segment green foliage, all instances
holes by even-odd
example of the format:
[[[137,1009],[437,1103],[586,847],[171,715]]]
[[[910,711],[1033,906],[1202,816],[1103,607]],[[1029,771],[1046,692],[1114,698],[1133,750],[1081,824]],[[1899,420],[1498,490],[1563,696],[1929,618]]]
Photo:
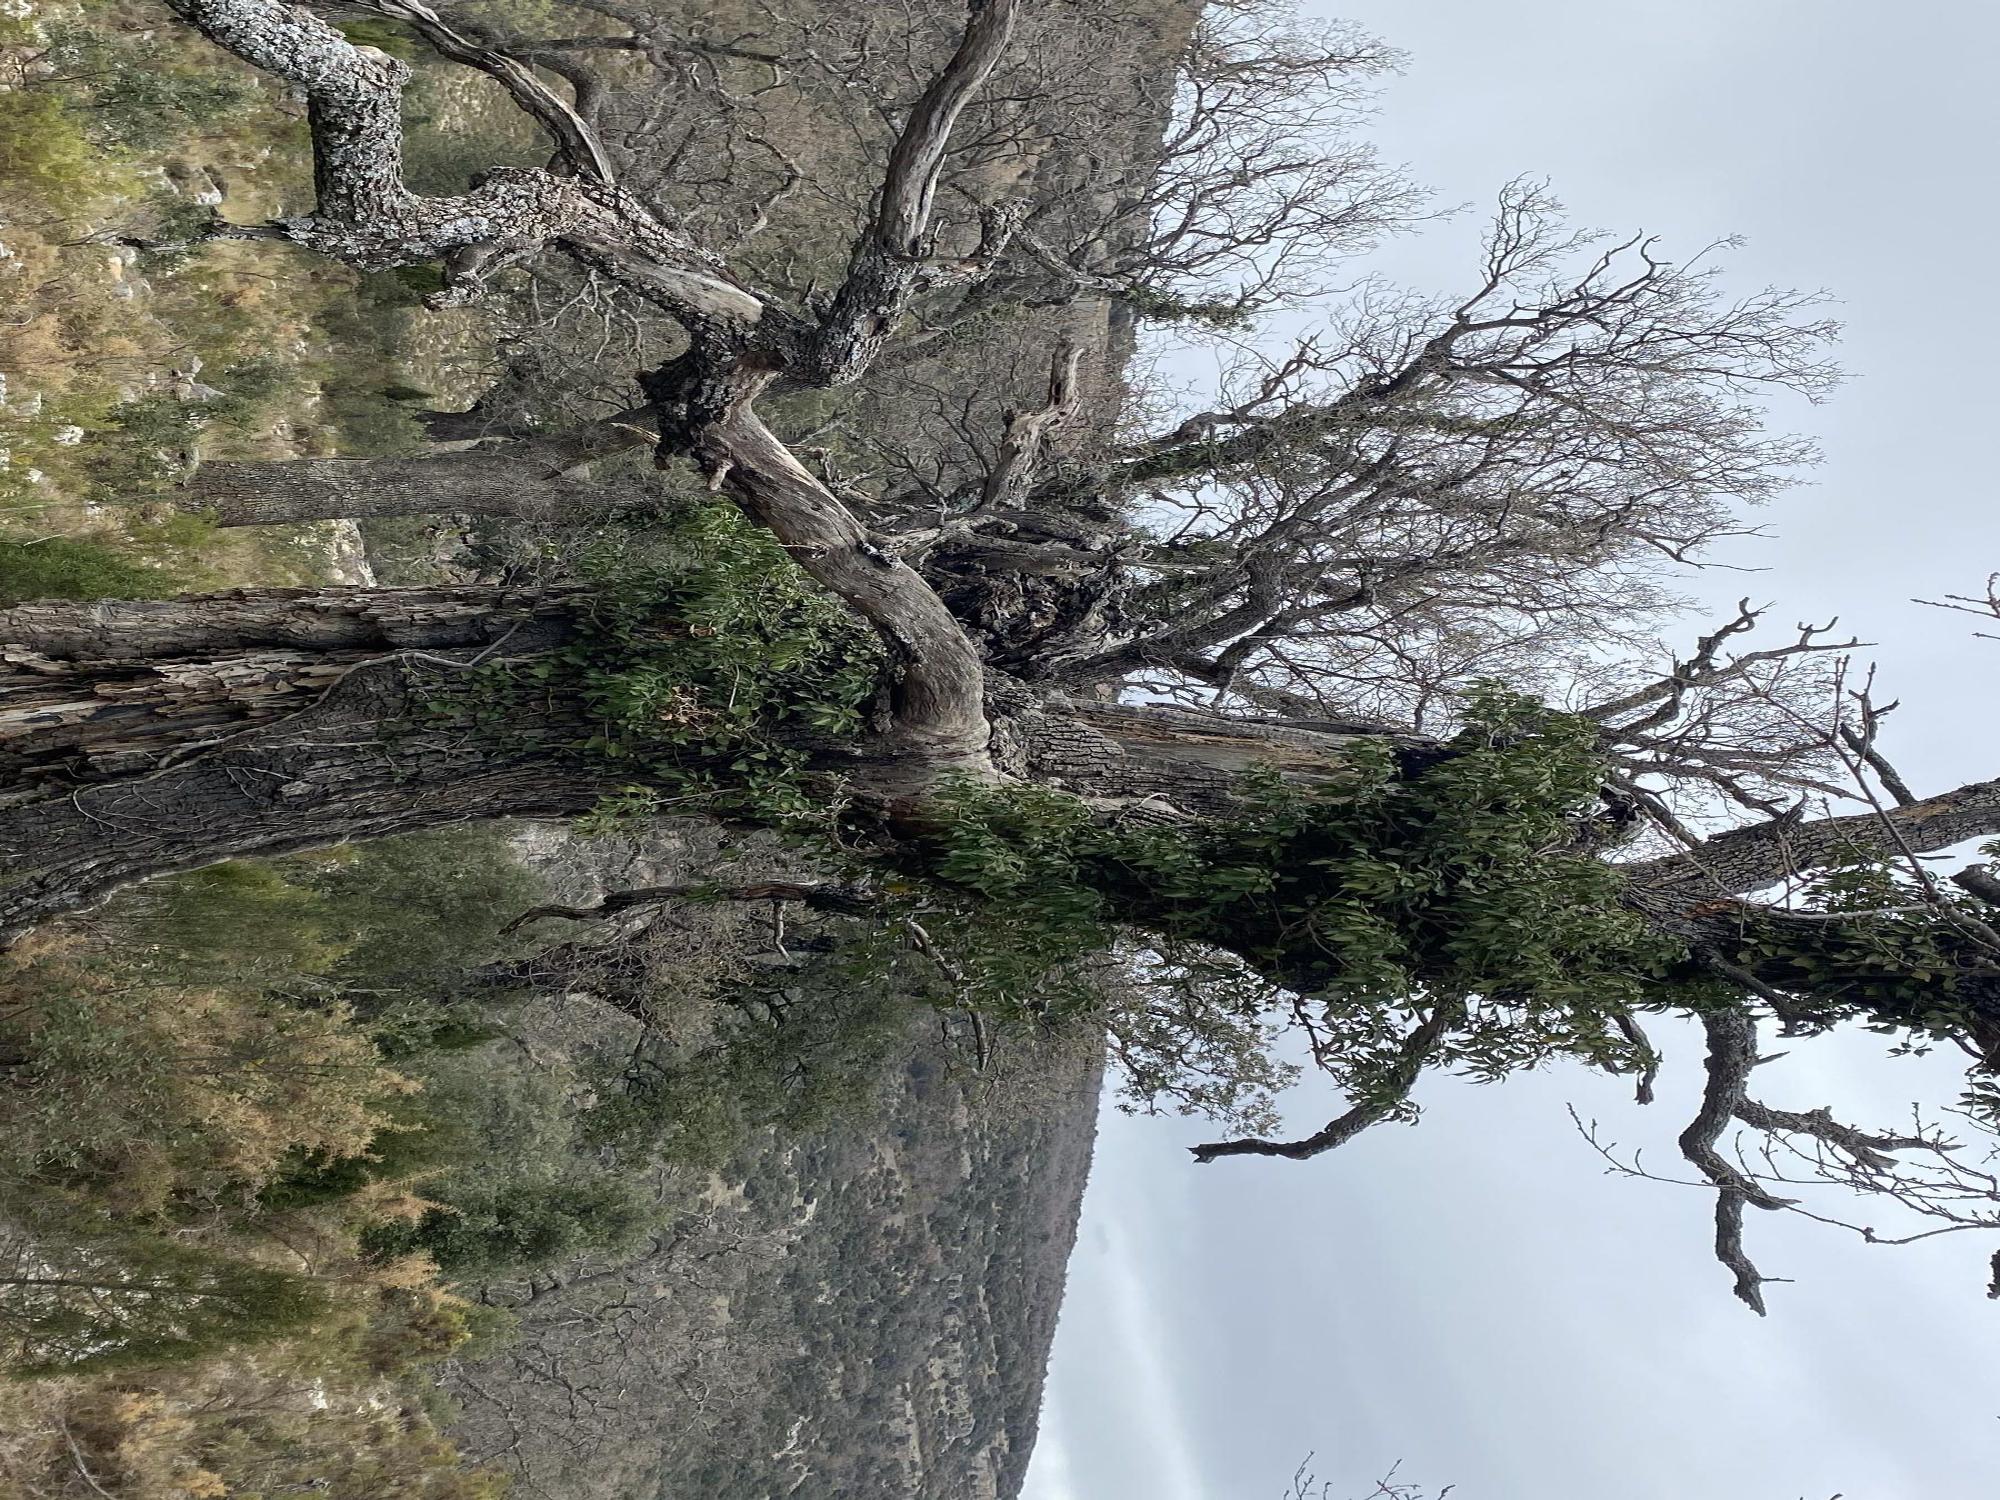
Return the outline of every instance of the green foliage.
[[[50,28],[50,45],[44,60],[55,68],[55,77],[75,90],[92,135],[104,143],[121,149],[140,149],[157,144],[158,139],[216,123],[250,107],[259,97],[258,87],[245,76],[212,68],[185,66],[153,54],[141,60],[131,42],[123,37],[73,25]]]
[[[580,1121],[585,1144],[641,1153],[656,1152],[679,1164],[716,1169],[762,1130],[776,1130],[784,1139],[797,1139],[863,1110],[872,1100],[894,1056],[906,1045],[913,1002],[877,980],[759,1001],[740,990],[712,1040],[688,1056],[672,1057],[656,1049],[643,1050],[601,1082],[596,1102]]]
[[[198,1358],[230,1348],[295,1334],[326,1314],[330,1305],[324,1289],[300,1277],[151,1238],[78,1240],[44,1236],[33,1241],[0,1241],[0,1368],[20,1378],[152,1365]]]
[[[26,544],[0,539],[0,608],[40,599],[156,598],[175,592],[176,581],[172,576],[138,562],[95,540],[50,537]]]
[[[557,1264],[591,1252],[614,1253],[630,1248],[653,1223],[656,1215],[641,1188],[622,1179],[602,1176],[535,1182],[467,1178],[453,1189],[450,1204],[432,1208],[416,1221],[375,1225],[363,1233],[364,1247],[383,1258],[422,1252],[430,1256],[447,1276],[466,1279]]]
[[[1257,308],[1232,299],[1200,299],[1183,297],[1144,286],[1133,286],[1118,294],[1118,298],[1140,316],[1161,323],[1188,323],[1204,328],[1222,331],[1241,330],[1255,321]]]
[[[128,964],[82,952],[31,963],[11,954],[0,969],[0,1188],[56,1183],[111,1216],[148,1215],[254,1188],[277,1173],[290,1155],[301,1150],[335,1158],[360,1154],[388,1118],[384,1108],[409,1082],[390,1070],[344,1006],[295,1007],[248,990],[226,987],[156,987]]]
[[[378,1182],[415,1179],[434,1174],[444,1165],[452,1143],[449,1134],[426,1127],[422,1105],[419,1101],[371,1135],[365,1151],[342,1155],[321,1150],[295,1149],[257,1196],[260,1209],[279,1212],[335,1202],[351,1197]]]
[[[463,970],[498,946],[500,925],[536,899],[537,885],[512,856],[504,833],[484,828],[375,841],[309,873],[310,886],[342,923],[344,947],[333,973],[367,983],[440,979]]]
[[[946,891],[964,893],[921,916],[980,1002],[1045,1018],[1094,1004],[1094,988],[1075,976],[1082,961],[1109,948],[1115,929],[1135,926],[1171,954],[1216,949],[1235,955],[1272,983],[1311,997],[1360,1081],[1389,1064],[1410,1012],[1449,1006],[1463,1018],[1440,1057],[1478,1078],[1492,1078],[1563,1052],[1615,1067],[1630,1061],[1629,1045],[1608,1021],[1610,1012],[1640,1002],[1674,952],[1620,904],[1618,879],[1581,837],[1602,779],[1590,725],[1491,690],[1475,700],[1468,728],[1426,765],[1403,767],[1386,742],[1358,743],[1338,781],[1304,789],[1273,779],[1249,782],[1232,816],[1184,828],[1127,828],[1095,818],[1078,800],[1045,790],[962,785],[938,800],[926,871]],[[1212,980],[1212,963],[1170,967],[1192,984]]]
[[[1895,1050],[1922,1053],[1934,1041],[1976,1034],[1981,998],[1992,993],[1991,947],[1982,939],[1991,913],[1981,902],[1935,887],[1923,890],[1905,869],[1859,854],[1824,871],[1796,907],[1804,921],[1746,907],[1720,955],[1790,997],[1784,1018],[1795,1028],[1814,1029],[1858,1015],[1877,1033],[1907,1037]],[[1715,977],[1694,972],[1679,977],[1690,994],[1719,987]]]
[[[585,757],[633,772],[634,790],[597,821],[610,826],[622,815],[642,815],[663,800],[695,800],[705,809],[777,823],[823,817],[827,809],[805,775],[806,756],[788,741],[801,736],[840,738],[856,734],[880,674],[880,647],[841,605],[816,589],[765,530],[752,524],[732,505],[688,501],[673,507],[638,559],[625,552],[586,565],[596,585],[589,618],[576,643],[532,664],[495,666],[469,708],[458,699],[439,703],[438,712],[506,723],[508,704],[520,697],[572,696],[590,730],[574,748]]]
[[[14,89],[0,93],[0,182],[50,198],[77,193],[95,197],[121,185],[114,174],[107,173],[100,153],[93,146],[79,118],[58,92],[46,89]]]
[[[10,956],[0,980],[0,1184],[49,1183],[115,1216],[179,1213],[229,1197],[273,1208],[328,1202],[438,1163],[454,1139],[405,1098],[433,1059],[491,1038],[494,1025],[452,986],[496,946],[498,925],[538,892],[495,833],[418,835],[314,857],[226,863],[159,882],[112,907],[106,926],[120,941]]]
[[[534,899],[535,883],[508,854],[503,834],[490,830],[422,834],[374,841],[358,847],[276,861],[233,861],[153,883],[131,900],[125,918],[133,934],[152,946],[155,965],[172,974],[258,977],[270,982],[314,976],[380,993],[386,988],[425,990],[487,955],[497,942],[499,925]]]
[[[403,1500],[495,1500],[507,1489],[502,1475],[466,1468],[422,1407],[423,1389],[414,1381],[393,1382],[354,1365],[349,1346],[357,1339],[392,1359],[398,1321],[415,1343],[435,1342],[447,1323],[468,1323],[471,1310],[391,1293],[365,1330],[335,1323],[313,1327],[310,1337],[251,1346],[242,1354],[142,1369],[114,1366],[65,1371],[60,1379],[0,1384],[0,1491],[10,1495],[58,1495],[78,1489],[79,1475],[90,1475],[97,1490],[124,1500],[193,1500],[197,1497],[267,1497],[312,1493]]]
[[[152,962],[169,976],[224,975],[238,979],[281,980],[324,973],[338,958],[342,945],[335,929],[342,917],[305,882],[288,878],[287,863],[239,859],[157,881],[131,897],[127,924],[135,937],[149,946]]]
[[[913,917],[938,947],[950,955],[951,973],[974,1002],[1001,1015],[1050,1017],[1095,1005],[1097,990],[1074,966],[1110,949],[1118,913],[1113,894],[1099,887],[1094,866],[1125,836],[1099,826],[1079,799],[1048,789],[963,783],[946,789],[927,810],[934,824],[925,864],[944,899],[933,900],[928,890],[906,893]]]

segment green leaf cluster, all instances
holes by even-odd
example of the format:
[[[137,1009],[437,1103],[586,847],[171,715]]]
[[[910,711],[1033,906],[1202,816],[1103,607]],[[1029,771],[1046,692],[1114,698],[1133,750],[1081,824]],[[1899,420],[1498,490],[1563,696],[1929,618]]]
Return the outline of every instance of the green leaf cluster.
[[[1108,949],[1117,929],[1137,929],[1165,948],[1226,950],[1270,981],[1245,1007],[1276,1005],[1283,991],[1301,995],[1364,1056],[1390,1047],[1407,1015],[1447,1005],[1462,1016],[1444,1056],[1476,1077],[1493,1077],[1562,1052],[1617,1066],[1630,1062],[1630,1046],[1608,1021],[1612,1011],[1643,1002],[1673,951],[1620,903],[1618,879],[1586,838],[1603,778],[1591,725],[1492,689],[1476,698],[1467,728],[1423,765],[1406,764],[1385,740],[1358,744],[1340,780],[1306,788],[1273,777],[1249,782],[1231,816],[1184,827],[1128,827],[1096,816],[1076,799],[1043,790],[962,785],[939,799],[926,869],[949,915],[923,918],[951,934],[953,959],[988,1004],[1040,1014],[1085,1000],[1086,989],[1056,982],[1064,968]]]
[[[847,739],[859,732],[882,670],[877,640],[833,599],[818,590],[769,535],[728,504],[688,500],[669,508],[638,559],[624,550],[587,567],[594,590],[579,639],[546,659],[494,667],[483,689],[496,722],[505,723],[507,704],[518,695],[571,699],[588,730],[573,748],[590,759],[631,770],[635,788],[599,821],[643,813],[664,797],[696,797],[705,809],[778,824],[821,815],[826,802],[810,788],[801,741]]]

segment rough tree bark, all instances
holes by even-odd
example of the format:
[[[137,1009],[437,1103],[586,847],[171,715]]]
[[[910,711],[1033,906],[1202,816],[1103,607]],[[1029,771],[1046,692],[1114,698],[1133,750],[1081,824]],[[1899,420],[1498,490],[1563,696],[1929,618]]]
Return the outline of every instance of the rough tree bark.
[[[530,437],[414,457],[204,462],[178,495],[183,504],[209,513],[220,526],[295,525],[319,521],[445,514],[503,516],[527,522],[580,525],[611,520],[647,502],[581,474],[590,462],[657,441],[655,434],[638,424],[651,414],[638,412],[556,435]]]
[[[154,876],[235,857],[266,855],[477,818],[578,815],[608,793],[646,780],[643,768],[610,768],[577,750],[591,730],[575,702],[555,691],[535,704],[509,698],[507,723],[470,725],[454,714],[471,667],[526,663],[576,638],[578,596],[469,588],[242,591],[175,601],[31,604],[0,612],[0,848],[13,878],[0,891],[0,939]],[[1177,711],[1142,712],[1107,703],[1040,698],[997,678],[980,701],[995,727],[982,767],[1095,799],[1109,811],[1152,805],[1180,817],[1226,809],[1242,772],[1259,767],[1309,781],[1340,775],[1347,735]],[[953,744],[916,756],[900,737],[834,744],[801,737],[796,743],[845,795],[899,804],[942,765],[962,764]]]
[[[279,853],[503,813],[569,815],[587,810],[613,780],[552,753],[575,722],[520,723],[498,744],[429,711],[459,690],[466,668],[501,655],[525,657],[552,649],[573,634],[572,599],[488,589],[246,591],[174,602],[20,606],[0,620],[0,849],[9,877],[0,890],[0,940],[8,940],[52,914],[92,904],[130,883],[243,855]]]

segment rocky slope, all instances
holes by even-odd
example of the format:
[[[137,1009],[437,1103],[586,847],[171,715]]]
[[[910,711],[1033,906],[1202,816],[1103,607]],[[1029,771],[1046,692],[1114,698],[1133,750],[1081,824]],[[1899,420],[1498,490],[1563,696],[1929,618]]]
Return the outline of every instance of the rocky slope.
[[[760,1500],[788,1494],[999,1500],[1018,1494],[1035,1432],[1042,1385],[1094,1136],[1103,1054],[1093,1039],[999,1039],[982,1071],[950,1018],[916,1007],[877,1051],[864,1090],[820,1128],[782,1137],[768,1129],[735,1143],[715,1171],[667,1155],[651,1172],[662,1226],[635,1257],[571,1266],[552,1276],[486,1285],[478,1295],[520,1321],[501,1349],[453,1365],[444,1383],[461,1410],[456,1432],[470,1456],[515,1468],[530,1492],[580,1500]],[[563,1117],[590,1104],[594,1061],[626,1055],[639,1028],[573,975],[544,986],[498,1041],[466,1061],[486,1094],[509,1072],[521,1083],[491,1139],[518,1164]],[[691,829],[627,843],[531,827],[516,844],[566,901],[703,870],[717,857],[709,835]],[[683,910],[646,933],[663,1010],[701,1041],[700,973],[716,958],[768,946],[757,915],[715,907]],[[824,962],[770,979],[799,1004],[851,979]]]

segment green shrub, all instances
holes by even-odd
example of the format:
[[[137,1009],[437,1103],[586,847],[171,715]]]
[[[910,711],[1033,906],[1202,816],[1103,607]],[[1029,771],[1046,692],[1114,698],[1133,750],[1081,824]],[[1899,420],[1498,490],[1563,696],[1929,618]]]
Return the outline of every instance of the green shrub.
[[[0,541],[0,608],[40,599],[158,598],[177,592],[176,580],[168,574],[135,561],[102,544],[88,540],[54,537],[27,543]]]
[[[655,1221],[655,1209],[639,1186],[612,1176],[544,1182],[462,1181],[443,1193],[449,1201],[427,1212],[420,1220],[372,1226],[363,1234],[364,1247],[384,1259],[421,1252],[428,1254],[445,1274],[462,1279],[552,1266],[590,1253],[614,1253],[631,1247]]]
[[[151,1238],[72,1240],[45,1238],[0,1240],[0,1368],[19,1378],[179,1362],[300,1332],[329,1311],[325,1290],[304,1278]]]
[[[21,88],[0,93],[0,182],[64,205],[78,198],[94,199],[119,185],[119,175],[109,166],[101,149],[92,143],[78,118],[56,91],[42,88]]]

